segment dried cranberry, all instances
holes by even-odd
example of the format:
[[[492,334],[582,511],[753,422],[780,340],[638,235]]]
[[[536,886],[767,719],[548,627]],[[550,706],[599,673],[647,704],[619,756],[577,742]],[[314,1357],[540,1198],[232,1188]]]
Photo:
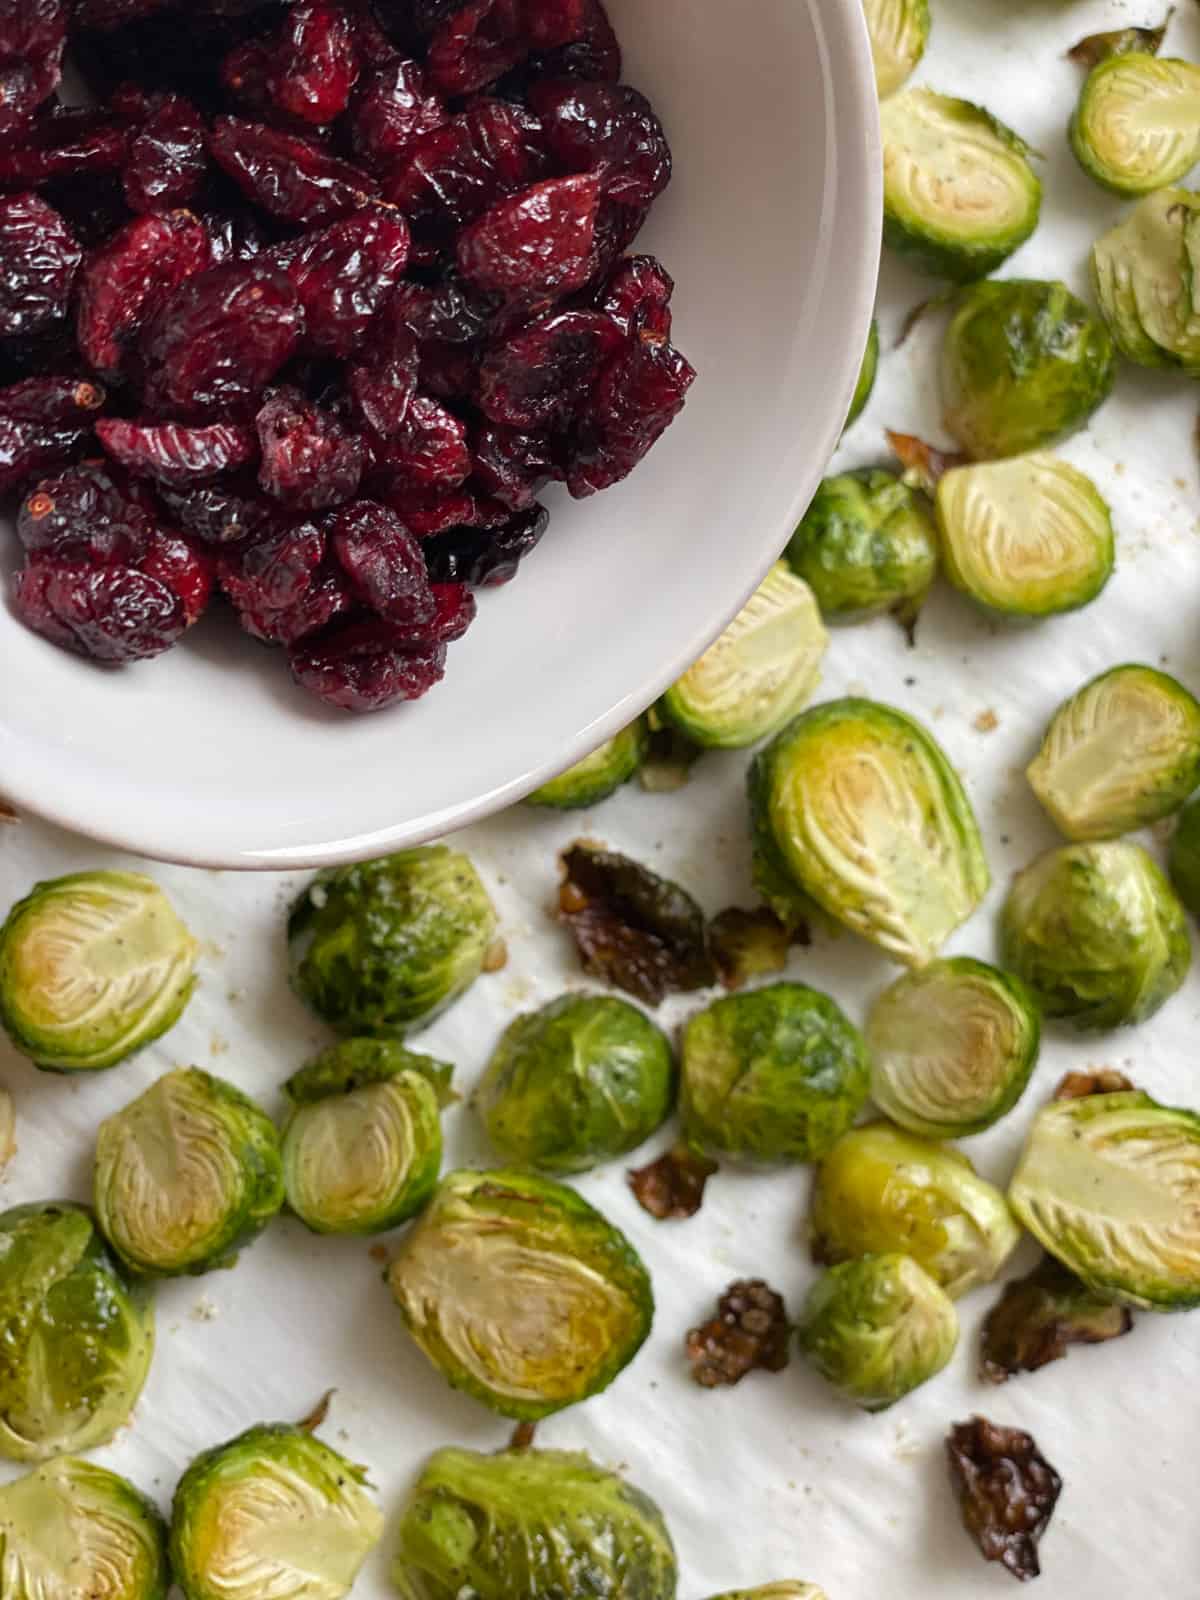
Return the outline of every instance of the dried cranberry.
[[[346,392],[353,410],[372,433],[381,439],[388,439],[399,433],[405,423],[417,386],[418,356],[416,341],[405,327],[394,323],[375,347],[367,349],[360,360],[346,368]]]
[[[572,41],[548,52],[531,57],[527,70],[531,77],[574,78],[596,81],[616,82],[621,78],[622,60],[619,44],[601,0],[583,0],[581,29]]]
[[[506,294],[564,294],[585,282],[599,199],[598,180],[593,174],[547,180],[498,202],[459,235],[456,253],[458,267],[462,274],[482,287]]]
[[[381,24],[372,0],[347,0],[346,9],[351,21],[355,46],[360,60],[366,66],[377,66],[393,61],[398,56],[398,51]]]
[[[370,325],[403,274],[409,251],[409,232],[403,217],[381,210],[366,210],[269,252],[271,260],[282,267],[295,286],[305,314],[305,343],[309,349],[340,358],[349,357],[366,339]]]
[[[616,322],[627,336],[639,335],[656,340],[664,340],[670,337],[672,323],[670,305],[675,285],[672,277],[654,256],[637,255],[621,260],[596,295],[596,304]]]
[[[602,312],[564,311],[538,320],[493,349],[484,359],[479,374],[479,406],[495,422],[518,428],[543,428],[573,411],[593,384],[601,368],[624,345],[624,334],[614,321]]]
[[[158,312],[170,294],[189,277],[208,266],[210,249],[206,229],[189,213],[183,211],[139,218],[125,226],[94,256],[83,274],[77,321],[77,335],[80,351],[93,368],[108,378],[119,378],[127,355],[147,322]]]
[[[164,652],[178,640],[187,627],[182,602],[163,582],[128,565],[93,567],[83,563],[33,564],[17,574],[15,586],[16,611],[23,622],[58,645],[95,660],[113,665],[150,658]]]
[[[65,317],[83,251],[63,217],[36,194],[29,193],[0,198],[0,335],[9,337],[35,334]]]
[[[608,277],[639,234],[651,208],[622,205],[602,197],[597,214],[591,257],[588,267],[588,281],[596,281]]]
[[[296,620],[320,575],[327,550],[325,536],[313,523],[303,523],[224,548],[218,559],[218,582],[238,613],[243,626],[251,634],[269,642],[287,643],[303,635],[295,631]]]
[[[671,152],[659,120],[645,97],[627,85],[568,81],[537,81],[529,90],[529,104],[544,122],[546,142],[558,166],[568,172],[595,172],[600,176],[604,194],[614,202],[638,206],[649,205],[669,183],[672,167]]]
[[[126,131],[104,114],[71,108],[35,124],[21,141],[0,148],[0,187],[11,188],[42,184],[52,179],[111,171],[123,166],[126,152]]]
[[[688,391],[697,374],[685,358],[669,344],[635,340],[605,368],[583,408],[568,451],[567,482],[571,495],[581,499],[621,480],[632,471],[682,409]]]
[[[467,446],[465,425],[437,402],[418,394],[412,401],[403,427],[377,454],[378,464],[400,479],[416,487],[454,487],[466,480],[471,470],[471,457]]]
[[[456,345],[474,343],[486,334],[499,303],[495,298],[482,293],[472,285],[450,276],[433,288],[410,282],[400,284],[388,303],[386,315],[389,320],[400,324],[422,343],[433,341]]]
[[[130,209],[136,212],[162,211],[185,205],[193,196],[204,177],[207,167],[205,124],[196,109],[180,96],[168,96],[150,114],[130,141],[123,173],[124,194]]]
[[[518,430],[489,423],[478,429],[473,442],[474,475],[487,491],[514,511],[526,509],[532,505],[539,489],[553,473],[554,467],[549,439],[544,434]]]
[[[84,561],[99,564],[135,562],[144,551],[154,531],[153,519],[125,490],[108,469],[98,465],[84,464],[40,481],[24,501],[17,516],[17,533],[25,549],[35,555],[52,554],[68,561]]]
[[[446,648],[444,643],[410,650],[397,643],[397,629],[382,619],[373,619],[334,630],[306,641],[288,653],[294,681],[330,705],[347,711],[366,712],[378,710],[394,702],[418,699],[443,678]]]
[[[32,377],[0,389],[0,415],[19,421],[79,427],[88,426],[106,401],[105,391],[98,385],[74,375]]]
[[[61,52],[66,38],[68,15],[67,0],[0,0],[0,58],[31,59]]]
[[[269,214],[286,221],[313,225],[331,221],[363,207],[377,192],[378,184],[363,170],[333,156],[315,142],[292,133],[230,117],[218,117],[210,137],[210,154],[247,196]]]
[[[428,68],[433,85],[445,95],[454,96],[469,94],[493,82],[519,63],[528,53],[529,45],[520,32],[520,11],[518,0],[470,0],[455,11],[436,29],[429,43]]]
[[[276,110],[270,90],[271,58],[269,50],[260,40],[249,40],[231,50],[222,62],[220,75],[222,87],[243,108],[264,119],[272,117]]]
[[[87,440],[87,431],[83,429],[49,425],[0,414],[0,493],[7,493],[28,481],[34,474],[65,464],[82,452]]]
[[[215,578],[215,563],[207,552],[178,534],[159,531],[151,536],[150,542],[137,564],[141,572],[160,581],[176,595],[182,605],[185,625],[190,627],[205,610],[212,595]]]
[[[482,515],[479,498],[465,488],[439,489],[415,489],[402,479],[394,479],[384,474],[373,477],[371,486],[372,494],[394,511],[409,530],[419,538],[425,539],[453,528],[482,526],[487,519]]]
[[[153,424],[113,418],[98,421],[95,432],[106,453],[129,472],[183,489],[209,480],[255,460],[258,452],[254,431],[246,427],[220,423],[204,427],[190,427],[175,423]]]
[[[463,583],[444,583],[431,586],[435,604],[435,613],[429,627],[437,641],[447,643],[455,641],[464,635],[475,618],[477,610],[476,601],[468,586]]]
[[[219,265],[228,261],[253,259],[269,247],[271,240],[261,221],[238,193],[232,203],[208,205],[196,211],[209,234],[212,264]]]
[[[359,60],[350,18],[342,7],[327,0],[299,0],[288,9],[281,36],[271,51],[269,90],[278,107],[287,115],[318,126],[332,122],[345,111],[359,74]]]
[[[205,485],[181,491],[160,483],[159,495],[173,517],[185,531],[210,543],[229,543],[264,534],[274,526],[279,508],[260,494],[252,478],[239,478],[226,483]]]
[[[456,226],[476,218],[504,195],[527,186],[549,170],[538,119],[522,107],[497,99],[481,98],[460,115],[414,138],[401,165],[385,183],[384,198],[404,211],[418,225]]]
[[[328,530],[333,550],[358,599],[373,612],[397,624],[423,625],[431,621],[437,608],[430,586],[421,546],[389,508],[375,501],[361,500],[343,508],[329,519]]]
[[[516,574],[520,562],[536,547],[548,526],[549,512],[536,502],[532,507],[515,515],[501,527],[489,530],[469,529],[446,533],[425,542],[423,551],[432,583],[463,582],[475,587],[496,587],[509,582]]]
[[[343,427],[335,417],[310,403],[301,391],[285,386],[269,396],[257,414],[256,425],[262,457],[258,480],[264,491],[294,511],[313,511],[340,504],[356,494],[365,463],[365,449],[361,439]]]
[[[562,47],[580,39],[584,32],[587,21],[586,0],[525,0],[520,14],[524,36],[532,47],[540,51]]]
[[[75,20],[79,28],[104,30],[119,28],[140,19],[168,9],[180,3],[180,0],[74,0]]]
[[[38,109],[53,93],[61,80],[60,56],[56,55],[24,61],[12,60],[0,62],[0,137],[13,140],[30,131]]]
[[[417,138],[444,124],[447,114],[442,101],[427,89],[424,70],[417,62],[403,58],[396,58],[375,67],[360,80],[349,120],[350,135],[356,154],[371,167],[384,173],[394,167]]]

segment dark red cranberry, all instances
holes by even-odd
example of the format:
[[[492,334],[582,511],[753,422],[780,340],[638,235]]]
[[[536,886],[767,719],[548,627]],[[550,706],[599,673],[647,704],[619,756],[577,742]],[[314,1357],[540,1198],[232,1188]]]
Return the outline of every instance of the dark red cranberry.
[[[344,359],[354,353],[366,340],[370,326],[403,274],[409,254],[409,232],[402,215],[380,209],[363,211],[269,252],[270,259],[284,270],[297,290],[305,315],[305,343],[308,349]]]
[[[316,511],[351,500],[358,488],[365,462],[364,441],[343,427],[331,414],[313,405],[300,390],[284,386],[269,396],[257,414],[256,425],[262,457],[258,480],[264,491],[292,511]]]
[[[89,426],[106,402],[105,390],[97,384],[76,375],[48,376],[25,379],[0,390],[0,415],[19,421],[40,423],[45,425],[83,427]]]
[[[486,335],[500,303],[496,297],[487,295],[471,284],[450,275],[434,288],[411,282],[401,283],[390,299],[385,314],[388,319],[402,325],[422,344],[434,342],[456,345],[472,344]]]
[[[514,515],[500,527],[485,530],[471,529],[453,531],[425,541],[423,548],[431,583],[462,582],[475,587],[496,587],[509,582],[516,574],[520,563],[538,544],[548,525],[549,513],[542,505],[536,504]]]
[[[286,221],[311,225],[329,222],[362,208],[377,192],[377,182],[362,169],[329,154],[321,145],[300,135],[230,117],[218,117],[210,137],[210,154],[251,200],[272,216]]]
[[[443,678],[446,649],[444,643],[415,649],[405,649],[395,626],[379,618],[345,625],[310,639],[289,651],[289,661],[295,682],[337,709],[363,713],[379,710],[390,704],[418,699]]]
[[[305,522],[222,548],[217,566],[219,585],[233,604],[246,631],[267,642],[286,643],[303,636],[306,622],[311,622],[312,590],[322,587],[327,539],[315,524]]]
[[[430,627],[437,641],[447,643],[455,641],[464,635],[475,618],[477,609],[475,598],[466,583],[441,583],[432,586],[436,610]]]
[[[0,493],[7,494],[27,482],[34,475],[68,463],[83,452],[89,435],[85,429],[56,426],[20,419],[0,413]]]
[[[479,406],[492,421],[516,428],[544,428],[574,411],[606,363],[623,345],[625,336],[615,322],[603,312],[565,311],[538,320],[492,349],[484,359],[479,372]]]
[[[668,343],[634,340],[605,368],[579,416],[570,446],[566,480],[572,497],[583,498],[623,479],[633,470],[681,410],[696,373],[686,359]]]
[[[53,555],[68,561],[83,561],[97,564],[132,563],[140,558],[155,531],[154,519],[105,466],[85,463],[39,481],[22,503],[17,518],[17,533],[25,549],[33,555]]]
[[[66,317],[73,286],[84,252],[62,215],[34,193],[25,193],[0,198],[0,336],[24,336],[40,332]]]
[[[498,99],[484,98],[472,104],[462,114],[415,137],[384,187],[384,198],[404,211],[416,226],[448,228],[474,219],[504,195],[525,187],[549,170],[538,119],[522,107]]]
[[[359,73],[359,59],[351,19],[343,8],[326,0],[297,0],[287,11],[280,37],[272,44],[268,71],[269,91],[278,108],[289,117],[318,126],[331,123],[345,111]]]
[[[479,526],[481,515],[480,500],[467,488],[431,489],[418,489],[400,478],[393,478],[386,474],[378,474],[372,480],[371,493],[390,508],[413,534],[422,540],[460,526]]]
[[[588,282],[600,282],[610,274],[639,235],[651,208],[619,204],[606,198],[602,198],[598,209],[591,257],[588,266]]]
[[[468,0],[448,17],[435,31],[429,43],[428,65],[431,81],[440,92],[449,96],[466,95],[494,82],[524,59],[529,49],[529,42],[522,36],[519,0]]]
[[[68,16],[67,0],[0,0],[0,59],[29,59],[61,53],[66,39]]]
[[[9,188],[41,185],[51,180],[114,171],[125,163],[127,132],[104,113],[70,108],[34,123],[23,137],[0,147],[0,186]]]
[[[231,543],[263,535],[275,527],[279,513],[279,506],[262,496],[253,477],[238,477],[225,482],[205,485],[179,491],[166,484],[159,484],[159,496],[176,522],[189,534],[213,544]]]
[[[370,342],[358,361],[346,368],[346,394],[356,415],[374,435],[383,440],[396,436],[404,426],[417,387],[418,355],[416,340],[402,324],[392,322],[372,346]]]
[[[596,81],[617,82],[621,76],[622,62],[619,44],[601,0],[583,0],[583,18],[580,32],[572,41],[546,53],[533,56],[527,66],[530,77],[573,78]]]
[[[208,233],[192,214],[182,211],[139,218],[124,227],[94,255],[83,274],[77,318],[77,334],[80,351],[94,369],[109,379],[119,379],[128,356],[146,323],[151,320],[174,290],[188,278],[208,266],[210,255]]]
[[[130,141],[122,175],[125,198],[131,210],[138,212],[166,211],[187,204],[198,190],[207,168],[205,123],[195,108],[180,96],[169,96],[148,115]]]
[[[258,453],[257,437],[251,428],[224,423],[195,427],[173,423],[155,424],[114,418],[98,421],[95,432],[107,455],[132,474],[184,489],[220,476],[256,460]]]
[[[540,81],[530,86],[528,102],[544,123],[546,142],[557,164],[565,171],[598,173],[605,196],[618,204],[648,206],[669,183],[672,168],[671,153],[662,126],[646,98],[627,85],[566,80]]]
[[[565,295],[586,281],[599,198],[597,176],[588,174],[544,181],[498,202],[459,235],[456,252],[458,271],[482,288],[505,294]]]
[[[66,649],[106,664],[121,664],[154,657],[174,645],[187,627],[182,602],[165,583],[128,565],[96,567],[81,563],[41,563],[28,566],[15,577],[16,613],[26,625]]]
[[[654,256],[636,255],[620,261],[596,295],[596,304],[616,322],[627,336],[644,336],[656,341],[670,338],[672,322],[670,307],[674,286],[672,277]]]
[[[543,434],[486,423],[475,434],[472,451],[475,477],[485,489],[513,511],[526,509],[533,504],[537,493],[555,470],[549,438]]]
[[[424,69],[413,60],[397,57],[373,68],[360,79],[349,119],[350,136],[357,156],[375,170],[383,174],[394,168],[416,140],[445,122],[447,115],[441,98],[428,91]]]
[[[471,470],[471,457],[467,446],[465,424],[434,400],[419,394],[412,401],[405,421],[400,431],[377,451],[377,464],[398,479],[418,488],[453,488],[465,481]]]
[[[141,572],[160,581],[178,597],[182,606],[185,626],[191,626],[204,612],[212,595],[215,579],[215,562],[207,551],[177,533],[160,531],[152,535],[146,549],[137,564]]]
[[[373,501],[361,500],[342,508],[329,519],[328,529],[333,551],[357,598],[374,613],[398,624],[426,625],[437,611],[420,544],[388,507]]]

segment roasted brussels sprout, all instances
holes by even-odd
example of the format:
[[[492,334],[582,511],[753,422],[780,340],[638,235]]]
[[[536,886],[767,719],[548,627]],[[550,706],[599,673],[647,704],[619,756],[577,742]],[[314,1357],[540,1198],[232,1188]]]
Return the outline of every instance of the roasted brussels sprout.
[[[509,1165],[560,1174],[581,1172],[635,1149],[671,1114],[677,1079],[671,1047],[662,1031],[637,1008],[618,997],[565,994],[537,1011],[518,1016],[503,1033],[476,1092],[475,1101],[495,1150]]]
[[[1139,196],[1179,181],[1200,159],[1200,68],[1184,60],[1161,59],[1147,52],[1120,53],[1094,67],[1085,81],[1069,126],[1070,145],[1083,170],[1104,187],[1120,195]]]
[[[1088,682],[1059,707],[1048,726],[1037,756],[1026,771],[1035,795],[1064,835],[1075,841],[1112,838],[1159,820],[1179,809],[1200,783],[1200,702],[1174,678],[1149,666],[1130,664],[1114,667]]]
[[[1121,841],[1063,846],[1043,854],[1014,878],[1001,918],[1002,962],[1030,986],[1047,1017],[1068,1019],[1081,1029],[1109,1029],[1146,1020],[1180,987],[1190,965],[1191,950],[1184,911],[1157,865],[1141,847]]]
[[[393,1040],[340,1041],[295,1073],[283,1086],[293,1106],[280,1137],[287,1205],[314,1233],[366,1235],[389,1230],[416,1213],[433,1194],[442,1160],[441,1106],[453,1068],[412,1052]]]
[[[155,1277],[199,1273],[234,1264],[239,1250],[257,1237],[283,1205],[284,1189],[279,1145],[274,1125],[264,1111],[232,1085],[195,1067],[167,1073],[135,1100],[102,1123],[98,1129],[93,1198],[99,1223],[112,1248],[131,1270]]]
[[[1183,904],[1193,917],[1200,918],[1200,800],[1194,800],[1183,808],[1171,841],[1168,859],[1168,870],[1171,883]]]
[[[880,1122],[849,1131],[819,1167],[813,1192],[810,1217],[816,1258],[826,1264],[900,1251],[916,1260],[954,1299],[996,1277],[1019,1242],[1020,1232],[1001,1192],[979,1177],[966,1157],[953,1148],[925,1141]]]
[[[127,1420],[147,1377],[154,1345],[153,1305],[146,1291],[131,1282],[108,1250],[87,1208],[64,1201],[18,1206],[0,1214],[0,1454],[19,1461],[36,1461],[106,1443]]]
[[[648,1496],[580,1453],[536,1449],[485,1454],[453,1448],[439,1450],[426,1464],[403,1513],[392,1573],[393,1584],[405,1600],[557,1600],[564,1596],[587,1596],[589,1600],[674,1600],[677,1576],[674,1548],[660,1511]]]
[[[339,1600],[348,1594],[364,1561],[383,1533],[383,1518],[367,1490],[366,1472],[300,1426],[260,1424],[196,1457],[181,1478],[173,1500],[169,1550],[176,1580],[187,1600],[264,1600],[269,1595],[298,1600]]]
[[[927,594],[937,573],[938,549],[935,526],[926,501],[892,473],[879,469],[860,469],[824,479],[784,552],[790,568],[812,588],[823,616],[831,621],[855,621],[901,605],[915,612]]]
[[[972,957],[941,959],[898,979],[876,999],[869,1018],[865,1039],[871,1064],[871,1096],[885,1115],[911,1132],[935,1139],[980,1133],[1007,1114],[1019,1100],[1037,1063],[1041,1025],[1036,1002],[1022,981]]]
[[[480,974],[497,926],[493,906],[471,862],[462,852],[440,845],[412,849],[358,865],[328,869],[318,874],[294,905],[288,923],[292,984],[298,995],[338,1033],[363,1037],[400,1037],[429,1022],[458,998]]]
[[[1147,196],[1092,246],[1091,275],[1098,306],[1118,349],[1133,363],[1152,368],[1178,368],[1192,376],[1200,375],[1200,301],[1196,296],[1194,264],[1200,254],[1200,194],[1172,187]]]
[[[649,1333],[654,1308],[650,1279],[637,1254],[622,1234],[573,1190],[550,1180],[504,1171],[460,1171],[445,1176],[434,1199],[405,1238],[386,1278],[414,1339],[446,1379],[501,1414],[534,1421],[603,1390],[631,1360]]]
[[[924,53],[930,32],[931,22],[928,0],[864,0],[863,8],[871,45],[878,95],[881,100],[892,94],[901,87],[918,65]]]
[[[693,742],[703,747],[742,748],[776,732],[807,703],[817,685],[828,640],[814,594],[807,584],[781,561],[774,566],[752,598],[711,647],[661,698],[661,712]]]
[[[975,458],[987,459],[1009,456],[1048,445],[1082,426],[1109,394],[1114,378],[1113,345],[1108,330],[1063,283],[1017,279],[975,283],[961,293],[944,339],[940,372],[945,426],[962,448]]]
[[[843,431],[851,426],[862,413],[869,401],[874,388],[878,368],[880,339],[877,319],[872,319],[860,370]]]
[[[1089,478],[1068,463],[1043,451],[1008,459],[951,468],[938,481],[935,503],[944,569],[951,583],[981,606],[1004,615],[1035,618],[1078,609],[1096,598],[1111,577],[1115,561],[1115,541],[1109,508]]]
[[[821,1276],[811,1290],[799,1323],[798,1336],[801,1351],[828,1382],[848,1399],[869,1412],[883,1411],[942,1371],[952,1357],[958,1341],[959,1325],[954,1303],[936,1281],[910,1256],[894,1253],[843,1262]]]
[[[645,756],[647,736],[645,719],[639,717],[580,761],[543,785],[527,797],[527,805],[559,810],[581,809],[597,804],[607,798],[639,772]]]
[[[167,1561],[166,1526],[156,1507],[123,1477],[80,1458],[61,1457],[0,1488],[0,1592],[9,1600],[164,1600],[171,1582]]]
[[[800,1580],[780,1580],[775,1582],[746,1590],[730,1591],[715,1597],[711,1600],[827,1600],[824,1591],[815,1585]]]
[[[960,283],[982,278],[999,266],[1033,233],[1039,219],[1042,187],[1028,160],[1029,148],[1015,133],[980,106],[921,87],[907,90],[881,106],[884,185],[883,243],[923,271]]]
[[[75,874],[41,883],[13,907],[0,930],[0,1021],[16,1048],[44,1069],[61,1072],[93,1071],[112,1067],[167,1031],[179,1017],[192,994],[196,944],[159,887],[148,878],[132,873],[100,871]]]
[[[919,966],[933,957],[949,934],[972,913],[988,887],[989,877],[975,816],[960,782],[938,745],[917,722],[895,709],[862,698],[831,701],[802,714],[757,756],[748,774],[755,849],[755,878],[760,891],[785,924],[801,920],[812,903],[904,964]]]
[[[1052,1102],[1040,1111],[1010,1189],[1010,1201],[1019,1219],[1042,1245],[1090,1288],[1132,1306],[1167,1311],[1200,1306],[1200,1116],[1163,1106],[1137,1090]]]
[[[681,1118],[686,1142],[703,1152],[755,1163],[806,1162],[820,1159],[855,1121],[868,1095],[870,1071],[862,1037],[830,997],[800,984],[783,982],[719,999],[689,1020],[682,1034]]]

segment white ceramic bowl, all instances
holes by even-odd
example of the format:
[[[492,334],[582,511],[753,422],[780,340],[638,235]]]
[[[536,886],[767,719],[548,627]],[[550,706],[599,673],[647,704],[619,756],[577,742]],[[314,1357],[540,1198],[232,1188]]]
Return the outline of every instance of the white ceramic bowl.
[[[582,504],[553,496],[550,533],[511,586],[482,594],[479,620],[450,653],[446,680],[421,702],[360,719],[330,712],[291,685],[283,658],[239,633],[228,618],[210,618],[163,660],[112,673],[94,668],[34,637],[0,606],[0,794],[67,827],[151,856],[199,865],[278,869],[362,858],[444,833],[516,800],[630,721],[699,655],[751,594],[807,504],[840,434],[865,342],[878,265],[881,201],[875,90],[859,0],[654,0],[608,0],[632,82],[651,95],[673,142],[677,173],[637,246],[660,254],[676,278],[676,339],[700,372],[683,415],[629,481]],[[12,565],[16,541],[5,536],[2,562]]]

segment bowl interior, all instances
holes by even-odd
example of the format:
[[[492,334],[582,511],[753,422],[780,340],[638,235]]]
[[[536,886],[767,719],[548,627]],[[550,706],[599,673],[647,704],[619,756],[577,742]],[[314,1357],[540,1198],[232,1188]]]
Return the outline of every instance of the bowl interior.
[[[630,720],[704,649],[756,586],[815,487],[848,407],[871,310],[878,254],[880,204],[874,88],[858,0],[758,0],[750,12],[712,0],[609,0],[626,56],[626,78],[652,96],[674,146],[677,174],[636,246],[660,254],[676,279],[676,340],[700,372],[684,413],[629,481],[582,504],[551,494],[551,530],[512,586],[480,595],[480,620],[450,652],[446,680],[422,702],[360,719],[329,712],[291,685],[282,656],[241,635],[227,616],[210,617],[163,660],[114,673],[96,669],[38,640],[0,606],[0,793],[65,825],[152,856],[214,866],[289,867],[363,856],[437,835],[517,798]],[[2,565],[16,562],[15,538],[2,537]]]

